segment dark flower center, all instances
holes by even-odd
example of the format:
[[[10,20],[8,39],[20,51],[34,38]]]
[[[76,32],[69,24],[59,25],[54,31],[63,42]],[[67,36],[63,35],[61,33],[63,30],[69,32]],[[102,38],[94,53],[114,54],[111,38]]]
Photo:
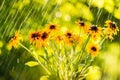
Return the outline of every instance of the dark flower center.
[[[92,47],[91,50],[96,51],[97,51],[96,47]]]
[[[55,29],[55,25],[50,25],[50,29]]]
[[[48,33],[46,32],[44,32],[41,37],[43,40],[47,38],[48,37]]]
[[[116,29],[116,25],[113,21],[111,24],[110,22],[110,28],[112,29]]]
[[[91,30],[97,32],[98,30],[97,26],[96,25],[92,25],[91,28]]]
[[[73,35],[71,33],[67,33],[67,37],[69,38]]]
[[[60,42],[62,39],[62,37],[58,36],[57,37]]]
[[[33,39],[39,39],[40,35],[39,33],[33,33],[32,36]]]
[[[82,21],[79,22],[80,26],[84,26],[86,24]]]
[[[15,40],[17,37],[18,36],[12,36],[11,38]]]

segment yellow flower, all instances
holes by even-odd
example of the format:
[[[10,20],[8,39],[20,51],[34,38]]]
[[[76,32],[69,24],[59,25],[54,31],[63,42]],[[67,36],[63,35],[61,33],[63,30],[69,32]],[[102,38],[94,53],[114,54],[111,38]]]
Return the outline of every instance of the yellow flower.
[[[30,38],[30,43],[31,43],[35,44],[39,49],[41,46],[40,44],[41,32],[39,31],[35,32],[31,32],[30,35],[29,40]]]
[[[47,42],[49,35],[49,33],[44,31],[40,31],[38,32],[34,32],[30,34],[30,43],[35,43],[38,48],[40,48],[40,47],[45,45]]]
[[[88,33],[90,36],[91,34],[91,37],[95,40],[104,34],[102,32],[103,29],[99,27],[96,26],[98,25],[93,25],[91,26],[90,27]]]
[[[74,44],[73,43],[73,33],[67,31],[64,35],[64,42],[70,45]]]
[[[59,43],[62,43],[64,39],[62,35],[58,35],[55,37],[55,41]]]
[[[89,26],[83,21],[78,20],[76,23],[80,26],[80,30],[81,29],[85,32],[87,32],[89,28]]]
[[[112,34],[117,35],[117,33],[119,30],[117,24],[115,22],[108,20],[105,22],[105,26],[107,26],[107,32],[109,33],[110,32]]]
[[[58,25],[51,23],[47,25],[47,27],[46,31],[51,33],[52,32],[56,31],[58,29]]]
[[[113,40],[114,38],[113,39],[113,34],[110,33],[112,32],[107,29],[109,28],[105,28],[104,31],[106,40],[107,39]]]
[[[41,34],[41,32],[32,32],[30,35],[30,43],[35,43],[40,40]]]
[[[74,37],[72,36],[74,35],[70,32],[69,32],[65,33],[66,40],[67,39]]]
[[[116,36],[119,30],[116,23],[109,20],[108,19],[105,23],[105,27],[106,26],[108,27],[104,28],[104,32],[106,39],[110,39],[113,40],[114,38],[113,37],[115,34]]]
[[[13,36],[9,42],[9,46],[10,48],[15,47],[13,48],[18,48],[18,46],[21,40],[22,41],[23,40],[21,34],[20,36],[19,31],[16,31],[14,36]]]
[[[41,33],[41,37],[40,42],[42,46],[45,46],[48,41],[49,37],[49,33],[44,31]]]
[[[80,44],[82,43],[82,39],[80,38],[81,37],[70,32],[66,32],[64,36],[64,42],[69,44],[72,45],[75,43]]]
[[[99,46],[96,44],[91,44],[93,45],[89,45],[88,48],[88,53],[90,53],[92,57],[98,56],[97,55],[99,51]]]

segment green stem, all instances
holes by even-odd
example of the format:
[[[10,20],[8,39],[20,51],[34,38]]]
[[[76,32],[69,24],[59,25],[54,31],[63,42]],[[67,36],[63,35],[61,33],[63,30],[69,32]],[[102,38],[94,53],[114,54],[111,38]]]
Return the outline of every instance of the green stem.
[[[100,47],[102,45],[105,40],[105,39],[106,38],[104,34],[102,41],[100,43]]]
[[[76,66],[78,66],[78,64],[81,60],[82,57],[87,44],[89,42],[90,36],[89,34],[88,37],[84,44],[83,45],[81,49],[80,53],[77,58],[72,62],[75,63]],[[75,69],[75,71],[76,71],[76,70]]]
[[[84,72],[89,66],[91,66],[94,60],[94,58],[93,58],[90,63],[89,65],[84,66],[80,72],[81,75],[83,71]]]
[[[41,66],[41,68],[42,66],[44,70],[45,68],[45,70],[49,75],[50,73],[50,72],[39,60],[35,53],[34,54],[35,56],[34,57],[38,62]],[[22,47],[27,51],[33,56],[32,54],[33,54],[29,49],[22,44],[20,43],[21,48]]]
[[[36,59],[38,62],[45,70],[48,74],[51,74],[49,70],[42,64],[38,58],[37,56]]]
[[[87,44],[89,42],[90,36],[91,35],[89,35],[82,48],[79,56],[78,57],[78,63],[81,59],[83,54]]]
[[[32,53],[28,48],[23,45],[24,44],[19,43],[21,47],[22,47],[27,51],[32,54]]]

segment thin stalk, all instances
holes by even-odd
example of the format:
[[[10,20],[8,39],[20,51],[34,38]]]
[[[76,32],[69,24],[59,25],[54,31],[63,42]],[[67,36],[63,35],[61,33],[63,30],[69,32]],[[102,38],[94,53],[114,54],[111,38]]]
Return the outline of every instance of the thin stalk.
[[[38,62],[43,68],[44,70],[45,68],[45,71],[49,74],[51,74],[49,70],[44,66],[38,58],[36,54],[35,57],[35,58]]]
[[[85,65],[83,65],[82,70],[81,68],[80,75],[81,73],[86,66],[87,64],[88,56],[90,55],[87,55],[87,58],[85,60]]]
[[[105,40],[105,39],[106,38],[104,34],[102,41],[100,43],[100,47],[102,45]]]
[[[90,36],[90,34],[82,47],[80,54],[78,57],[78,63],[81,59],[83,54],[87,44],[89,42]]]
[[[77,59],[72,62],[75,63],[76,66],[78,66],[78,64],[81,60],[82,57],[87,44],[89,42],[90,36],[89,34],[88,37],[81,49],[80,53],[81,54],[77,56],[79,57],[75,58]],[[77,61],[76,62],[76,60],[77,60]],[[75,71],[76,71],[76,70],[75,69]]]
[[[19,43],[21,47],[22,47],[27,51],[32,54],[32,53],[28,48],[23,45],[24,44]]]
[[[44,70],[45,68],[45,70],[49,75],[50,73],[50,72],[40,61],[37,56],[33,57],[36,59],[41,66],[41,68],[42,66]],[[20,43],[21,48],[22,47],[32,55],[33,53],[26,47],[22,44]]]
[[[94,58],[93,58],[90,63],[90,64],[84,67],[80,72],[81,75],[83,72],[85,72],[86,69],[90,66],[91,66],[94,60]]]

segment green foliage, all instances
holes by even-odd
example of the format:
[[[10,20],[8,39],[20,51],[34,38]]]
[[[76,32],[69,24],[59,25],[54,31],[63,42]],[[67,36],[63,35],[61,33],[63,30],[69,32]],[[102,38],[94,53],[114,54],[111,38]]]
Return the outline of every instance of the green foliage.
[[[45,70],[44,72],[42,66],[38,67],[36,62],[36,58],[34,56],[34,58],[23,49],[19,47],[16,51],[15,49],[10,50],[8,46],[8,43],[13,34],[16,30],[20,30],[23,35],[24,35],[25,39],[24,38],[25,43],[24,43],[27,47],[31,47],[27,41],[29,32],[33,30],[43,29],[46,25],[46,24],[51,22],[59,24],[59,27],[64,31],[67,27],[73,31],[77,33],[78,31],[76,27],[75,22],[79,19],[86,21],[91,24],[97,24],[102,27],[105,24],[103,24],[106,20],[110,19],[116,22],[117,23],[119,28],[120,23],[119,18],[120,20],[120,14],[119,16],[120,10],[120,1],[118,0],[0,0],[0,80],[39,80],[41,76],[46,74]],[[118,70],[112,70],[114,69],[118,69],[119,67],[119,63],[114,64],[109,64],[105,61],[114,61],[116,58],[116,62],[119,62],[120,55],[117,53],[120,53],[119,45],[120,41],[120,31],[113,41],[117,43],[112,45],[108,45],[109,40],[105,42],[105,45],[103,44],[104,49],[102,49],[103,53],[99,56],[97,60],[94,64],[100,65],[98,66],[102,68],[102,80],[109,80],[110,78],[113,80],[119,80],[120,78],[120,71]],[[46,60],[46,58],[48,54],[45,49],[42,51],[37,54],[42,54],[43,51],[45,51],[46,55],[46,57],[43,57],[43,55],[39,55],[43,58],[41,58],[42,61]],[[49,76],[44,76],[44,78],[42,77],[42,80],[49,78],[47,77]],[[113,56],[116,52],[117,54],[117,58]],[[54,75],[50,77],[54,80]],[[114,52],[113,50],[111,54],[109,54],[113,49],[114,47]],[[90,80],[91,76],[86,78]],[[109,65],[110,71],[106,68],[108,68]],[[109,49],[108,46],[112,46]],[[117,48],[113,46],[118,46]],[[106,49],[107,50],[109,51],[107,53]],[[29,61],[33,61],[34,62],[29,62]],[[32,54],[32,55],[36,56],[33,54]],[[110,66],[113,65],[113,67]],[[98,74],[100,74],[99,71]],[[53,56],[52,54],[51,57]],[[107,58],[110,57],[112,58]]]

